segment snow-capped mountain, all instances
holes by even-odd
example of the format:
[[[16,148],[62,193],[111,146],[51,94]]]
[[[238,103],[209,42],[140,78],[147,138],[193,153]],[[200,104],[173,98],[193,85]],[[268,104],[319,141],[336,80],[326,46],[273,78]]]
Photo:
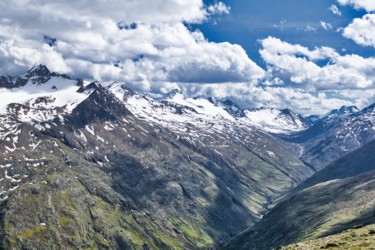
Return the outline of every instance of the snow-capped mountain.
[[[250,122],[266,131],[274,133],[288,133],[305,130],[310,126],[305,122],[304,118],[300,115],[296,114],[288,109],[281,110],[269,108],[259,108],[261,109],[246,110],[244,111],[245,115],[250,121]]]
[[[302,116],[295,113],[288,109],[280,110],[268,108],[254,109],[242,109],[237,104],[230,100],[217,100],[213,97],[207,98],[203,97],[187,98],[177,90],[173,90],[165,95],[161,100],[171,103],[173,103],[191,108],[201,114],[206,114],[208,117],[213,116],[221,117],[228,120],[237,122],[238,124],[252,126],[258,129],[262,129],[264,131],[279,134],[286,134],[307,129],[309,127]]]
[[[1,77],[0,82],[0,115],[8,114],[23,122],[28,122],[32,124],[37,124],[41,122],[50,121],[57,119],[62,119],[62,115],[71,113],[74,108],[92,93],[92,89],[88,88],[84,91],[81,90],[89,83],[78,80],[73,80],[66,76],[55,73],[51,73],[45,66],[39,65],[31,69],[26,73],[18,77]]]
[[[314,166],[318,169],[321,169],[334,160],[345,154],[358,148],[375,139],[375,106],[374,104],[360,111],[355,107],[343,107],[337,110],[333,110],[325,116],[319,119],[314,125],[307,129],[292,135],[288,139],[302,144],[304,148],[304,152],[302,158],[305,162]]]
[[[88,82],[51,72],[43,66],[39,66],[18,77],[0,77],[0,196],[2,219],[8,226],[6,236],[9,242],[16,242],[22,246],[41,247],[37,237],[18,242],[25,234],[25,227],[32,231],[36,226],[45,229],[45,245],[52,245],[57,234],[65,242],[71,242],[72,231],[85,231],[87,235],[94,234],[84,245],[91,247],[102,245],[109,249],[115,248],[119,237],[133,248],[142,248],[145,243],[155,249],[179,246],[189,249],[198,246],[208,247],[222,245],[235,235],[258,221],[264,214],[272,200],[304,181],[322,165],[313,158],[320,155],[325,162],[375,137],[373,120],[375,115],[373,106],[353,114],[341,113],[332,125],[319,127],[319,123],[308,129],[302,117],[289,110],[263,109],[253,110],[243,109],[230,100],[217,100],[212,97],[198,97],[190,98],[175,90],[159,99],[133,91],[119,82],[105,87],[98,82]],[[306,141],[297,141],[297,137],[307,133],[312,128],[320,131]],[[204,240],[191,238],[191,234],[204,236]],[[80,249],[82,240],[70,243]],[[130,227],[133,234],[127,233]]]

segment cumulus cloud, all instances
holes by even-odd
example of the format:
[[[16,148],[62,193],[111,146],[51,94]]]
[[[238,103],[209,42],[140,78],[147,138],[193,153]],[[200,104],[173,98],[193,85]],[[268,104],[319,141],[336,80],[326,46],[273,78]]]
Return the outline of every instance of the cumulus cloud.
[[[220,2],[207,6],[200,0],[183,1],[179,0],[130,1],[110,0],[80,0],[67,2],[55,0],[2,0],[0,6],[4,11],[0,12],[0,66],[3,73],[15,75],[37,64],[46,64],[51,70],[84,78],[111,82],[120,80],[137,90],[155,92],[165,92],[173,88],[179,88],[189,95],[209,95],[237,100],[245,106],[259,107],[264,106],[282,108],[288,107],[302,113],[323,113],[343,105],[355,104],[364,105],[374,98],[375,58],[366,58],[356,55],[342,55],[333,49],[326,47],[310,49],[300,45],[286,43],[278,39],[270,37],[261,41],[262,48],[260,52],[267,68],[264,70],[251,60],[241,46],[233,44],[209,42],[199,30],[192,31],[185,24],[201,23],[214,19],[214,15],[228,14],[231,8]],[[364,24],[355,20],[343,31],[345,36],[361,43],[372,43]],[[286,20],[273,27],[283,30]],[[316,31],[316,27],[306,26],[305,31]],[[356,94],[358,101],[350,97],[349,90]],[[330,30],[330,24],[321,22],[322,27]],[[341,4],[354,4],[355,1],[342,1]],[[357,6],[368,9],[372,6],[362,4]],[[354,31],[364,40],[360,41]],[[370,22],[364,18],[359,20]]]
[[[268,72],[268,76],[281,78],[296,84],[295,86],[315,90],[340,89],[357,89],[374,88],[375,80],[375,57],[366,58],[356,55],[341,55],[333,49],[326,47],[316,48],[312,50],[300,45],[293,45],[273,37],[269,37],[261,41],[262,47],[260,53],[264,61],[270,65]]]
[[[227,43],[213,43],[206,40],[201,32],[189,30],[183,23],[198,23],[206,21],[209,16],[229,13],[230,8],[221,2],[206,7],[201,0],[181,1],[177,0],[135,1],[106,0],[80,0],[67,3],[55,0],[5,0],[0,3],[0,7],[7,10],[0,13],[0,65],[10,74],[22,71],[36,64],[45,64],[52,70],[100,80],[131,82],[138,89],[147,90],[151,89],[151,83],[160,82],[206,82],[251,81],[255,82],[264,75],[264,71],[251,60],[240,46]]]
[[[353,8],[360,9],[364,9],[368,12],[375,11],[375,1],[371,0],[338,0],[338,4],[339,3],[342,5],[350,5],[355,7]]]
[[[218,2],[214,4],[209,6],[208,7],[207,9],[210,14],[229,14],[230,12],[230,7],[225,5],[225,4],[221,2]]]
[[[335,15],[341,16],[342,14],[342,13],[337,6],[337,5],[334,4],[330,6],[329,10]]]
[[[375,14],[367,14],[361,18],[355,18],[343,31],[343,35],[347,38],[351,39],[357,43],[358,44],[365,46],[370,46],[375,47]]]

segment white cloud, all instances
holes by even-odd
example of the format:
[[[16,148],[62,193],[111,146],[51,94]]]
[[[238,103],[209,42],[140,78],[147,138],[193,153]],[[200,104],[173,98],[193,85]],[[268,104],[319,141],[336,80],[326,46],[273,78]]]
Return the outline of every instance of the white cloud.
[[[293,45],[272,37],[269,37],[261,41],[262,47],[260,53],[264,61],[271,66],[268,69],[268,77],[277,77],[287,82],[295,83],[297,87],[313,90],[346,89],[357,89],[374,88],[375,80],[375,57],[365,58],[355,55],[341,55],[331,48],[326,47],[316,48],[312,50],[300,45]]]
[[[337,6],[337,5],[334,4],[330,6],[329,10],[335,15],[341,16],[342,14],[342,13]]]
[[[211,14],[229,14],[231,9],[230,7],[225,5],[225,4],[221,2],[218,2],[214,4],[207,7],[208,12]]]
[[[346,38],[350,38],[358,44],[365,46],[370,46],[375,47],[375,14],[367,14],[361,18],[356,18],[343,30],[343,34]]]
[[[375,1],[373,0],[337,0],[339,4],[344,5],[351,5],[355,7],[353,8],[360,9],[364,9],[368,12],[375,11]]]
[[[266,72],[252,61],[241,46],[228,43],[217,43],[209,42],[200,31],[191,31],[182,23],[200,23],[211,19],[212,15],[229,13],[231,8],[220,2],[205,7],[202,0],[183,1],[179,0],[130,1],[112,0],[80,0],[67,2],[54,0],[2,0],[0,6],[4,11],[0,12],[0,66],[3,73],[15,75],[39,63],[46,64],[51,70],[85,78],[92,78],[104,81],[121,81],[138,90],[159,92],[178,87],[191,95],[202,94],[233,98],[248,106],[268,106],[282,108],[289,107],[303,113],[323,113],[342,105],[367,103],[375,95],[363,96],[359,94],[372,93],[375,76],[375,58],[363,58],[356,55],[341,55],[333,49],[325,47],[311,49],[298,45],[289,44],[278,39],[270,37],[262,41],[261,55],[267,65]],[[358,100],[353,99],[347,94],[350,89],[356,92]],[[288,23],[284,20],[274,27],[281,29]],[[45,41],[46,36],[53,41],[50,47]],[[306,27],[306,31],[315,31],[315,27]],[[320,95],[314,90],[322,90]],[[259,79],[263,83],[257,86]]]
[[[214,96],[218,98],[224,99],[228,98],[235,101],[239,104],[245,107],[269,107],[281,109],[288,108],[294,111],[305,115],[318,114],[322,115],[327,113],[333,109],[343,106],[355,105],[362,109],[372,103],[375,97],[375,90],[339,90],[341,91],[332,90],[313,92],[303,89],[297,89],[283,86],[273,87],[268,86],[264,87],[254,86],[247,83],[237,83],[235,84],[227,83],[218,85],[216,84],[196,84],[184,85],[181,87],[182,91],[190,96]],[[170,85],[170,89],[174,88]]]
[[[287,22],[286,20],[281,20],[278,24],[274,24],[273,27],[281,30],[282,32],[284,30],[284,26],[286,26]]]
[[[302,28],[303,31],[308,32],[316,32],[317,30],[317,28],[313,26],[307,25],[307,26]]]
[[[331,24],[327,22],[321,21],[320,22],[321,26],[324,30],[328,31],[333,30],[333,28]]]
[[[182,22],[193,23],[202,22],[212,15],[229,13],[230,8],[221,2],[205,7],[202,0],[180,1],[182,0],[129,1],[111,0],[107,1],[97,0],[92,1],[82,0],[67,3],[55,0],[5,0],[0,3],[0,7],[7,10],[0,13],[0,63],[3,69],[10,69],[3,73],[20,72],[36,64],[43,63],[53,70],[61,72],[69,72],[74,75],[112,81],[116,80],[131,82],[140,89],[147,90],[159,82],[212,82],[247,81],[256,83],[265,72],[251,60],[240,46],[227,43],[213,43],[206,40],[201,32],[189,30]],[[44,43],[44,36],[55,39],[54,46],[50,47]],[[115,65],[121,65],[122,69]]]

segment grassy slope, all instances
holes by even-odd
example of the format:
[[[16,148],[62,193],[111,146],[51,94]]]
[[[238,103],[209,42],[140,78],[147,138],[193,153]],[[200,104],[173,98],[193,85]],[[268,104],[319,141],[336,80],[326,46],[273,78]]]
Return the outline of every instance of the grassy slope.
[[[374,168],[374,143],[370,143],[361,149],[357,151],[347,155],[330,166],[327,170],[323,170],[307,182],[309,187],[277,205],[274,209],[257,224],[240,235],[235,238],[225,249],[270,249],[277,246],[337,233],[357,225],[375,223],[374,208],[375,210],[375,171],[364,172]],[[363,174],[350,178],[344,178],[346,177],[358,174],[359,172]],[[320,180],[327,181],[310,187],[309,186],[319,182]],[[346,179],[337,180],[335,176]]]
[[[340,249],[355,250],[362,250],[375,249],[375,224],[360,228],[355,228],[347,230],[339,234],[321,238],[315,240],[311,240],[290,245],[282,247],[280,250],[310,250],[329,249],[336,250]]]

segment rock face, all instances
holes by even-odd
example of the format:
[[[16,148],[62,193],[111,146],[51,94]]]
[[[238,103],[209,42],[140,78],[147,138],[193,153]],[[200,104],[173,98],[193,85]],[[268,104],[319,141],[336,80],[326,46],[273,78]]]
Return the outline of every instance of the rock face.
[[[278,246],[290,244],[309,239],[314,239],[325,236],[340,233],[351,228],[375,223],[374,211],[375,207],[375,157],[374,153],[375,147],[375,142],[366,145],[360,149],[345,156],[314,175],[314,176],[297,188],[297,192],[288,199],[279,204],[257,224],[238,236],[227,246],[223,249],[271,249]]]
[[[26,96],[17,95],[16,103],[4,103],[0,117],[0,131],[1,219],[0,235],[3,249],[52,249],[56,244],[65,249],[204,249],[223,245],[241,231],[257,222],[263,215],[265,206],[274,198],[294,187],[313,174],[312,170],[301,161],[295,153],[296,145],[282,140],[231,115],[224,108],[234,105],[226,101],[227,107],[220,106],[203,99],[193,99],[185,105],[168,100],[157,100],[138,94],[118,83],[105,88],[96,82],[90,83],[71,79],[39,68],[29,71],[26,85],[12,87],[8,95],[27,92]],[[46,77],[50,80],[34,82],[35,77]]]

